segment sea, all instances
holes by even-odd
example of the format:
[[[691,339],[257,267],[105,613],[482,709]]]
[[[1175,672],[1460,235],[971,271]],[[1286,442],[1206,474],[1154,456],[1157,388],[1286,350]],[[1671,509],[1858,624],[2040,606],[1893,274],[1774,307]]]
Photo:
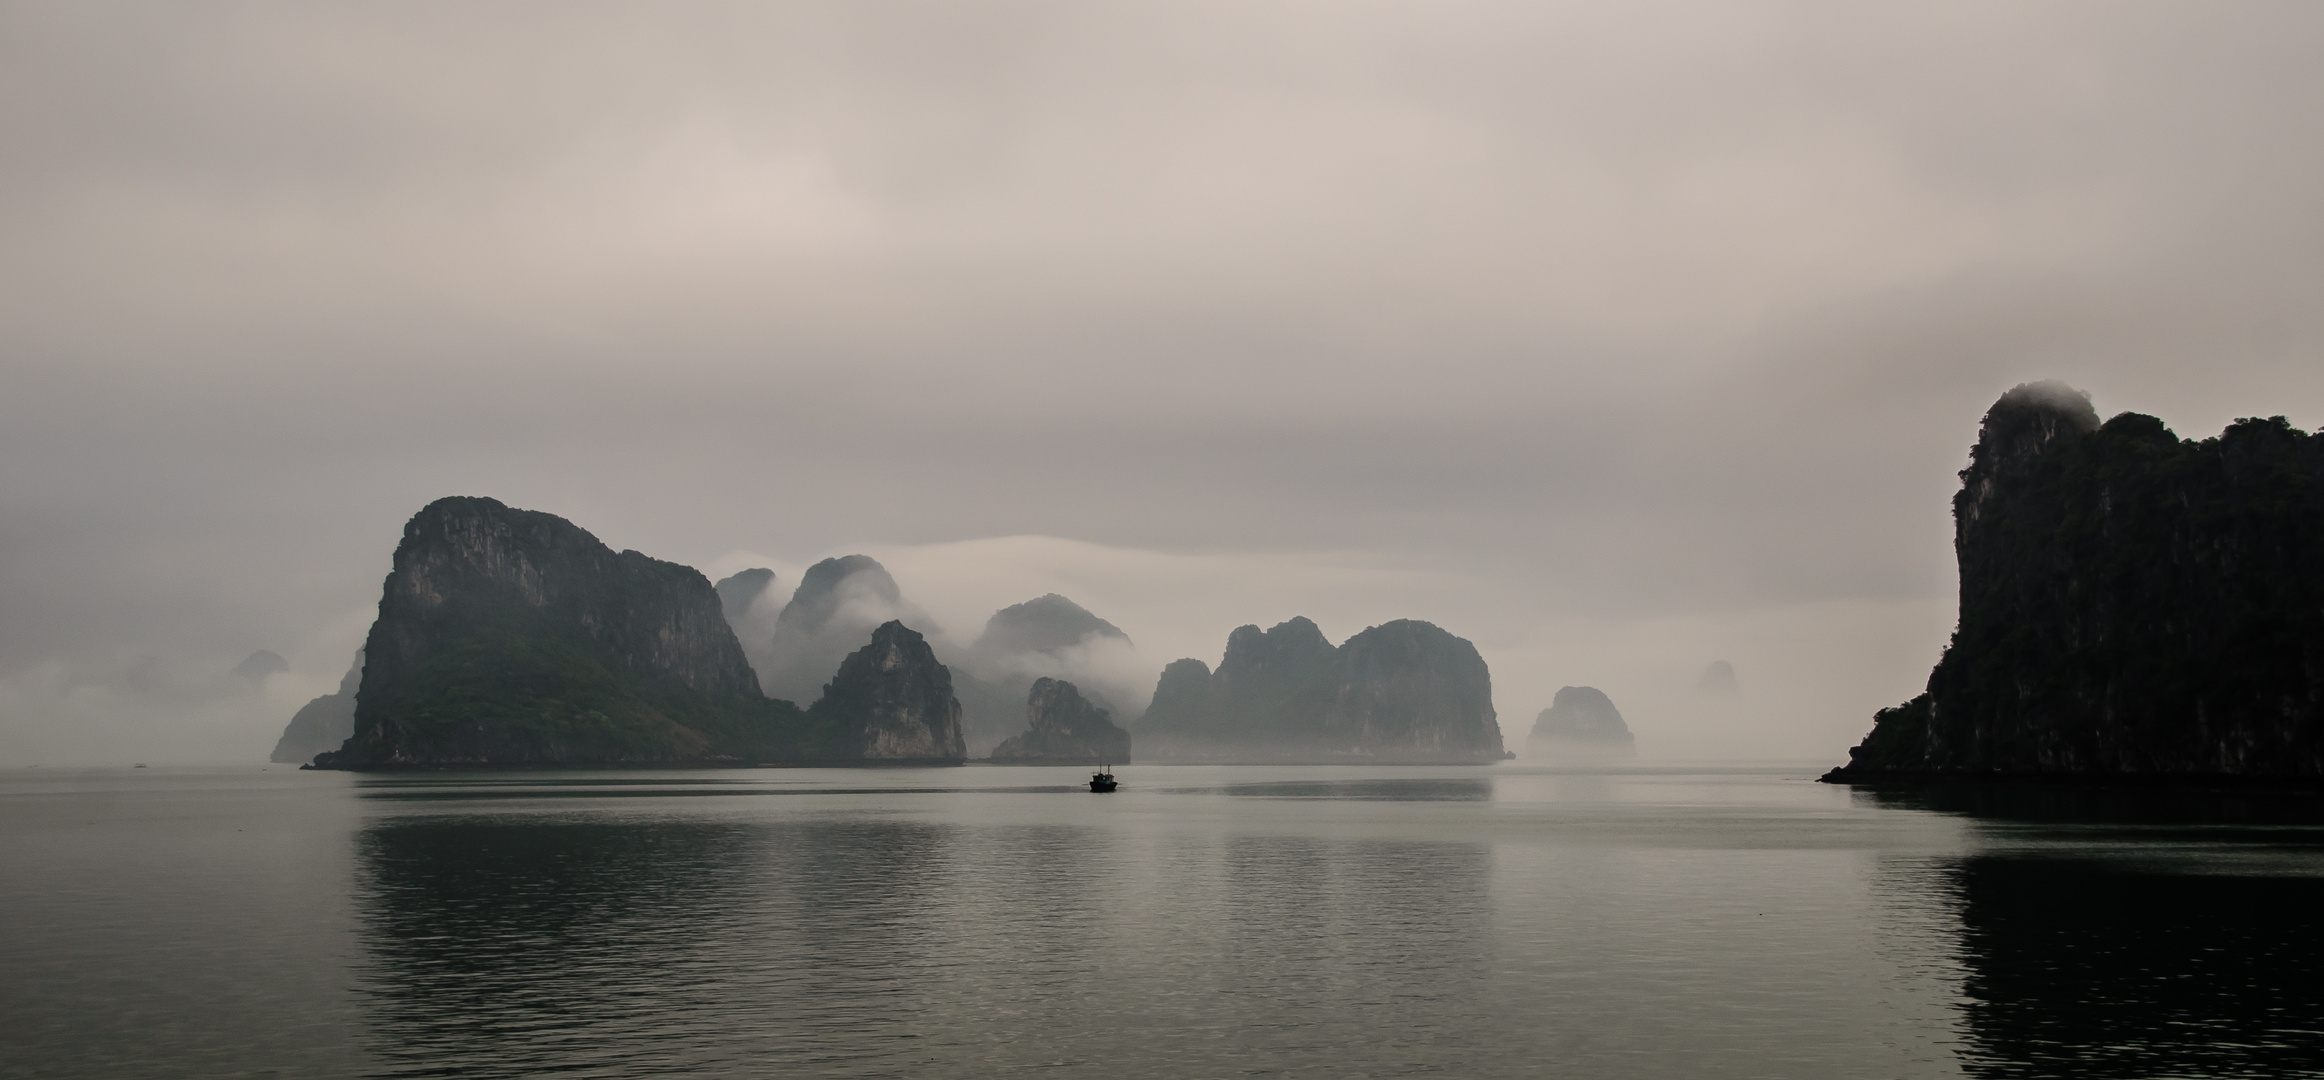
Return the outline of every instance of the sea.
[[[2312,795],[1989,788],[1877,791],[1816,784],[1812,765],[1662,766],[1567,771],[1508,763],[1487,768],[1118,766],[1119,792],[1091,794],[1085,768],[351,774],[272,769],[15,769],[0,778],[0,1077],[1848,1077],[2216,1077],[2324,1075],[2324,814]]]

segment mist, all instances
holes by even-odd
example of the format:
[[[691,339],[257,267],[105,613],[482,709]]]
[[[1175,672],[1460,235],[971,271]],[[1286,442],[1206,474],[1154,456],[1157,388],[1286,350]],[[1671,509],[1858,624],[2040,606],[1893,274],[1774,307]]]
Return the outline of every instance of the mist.
[[[334,687],[368,624],[402,522],[433,497],[471,493],[565,516],[613,544],[723,575],[763,565],[785,598],[818,559],[871,554],[954,648],[999,608],[1055,591],[1123,629],[1136,651],[1102,661],[1125,684],[1183,655],[1215,663],[1232,627],[1309,616],[1335,641],[1392,618],[1424,618],[1475,642],[1491,666],[1503,735],[1515,747],[1560,685],[1606,690],[1650,759],[1838,759],[1878,709],[1916,694],[1953,624],[1949,502],[1984,408],[2011,385],[2052,377],[2201,437],[2246,414],[2324,424],[2324,208],[2323,15],[2312,5],[1487,4],[547,5],[473,7],[12,5],[0,24],[0,470],[0,765],[260,761],[299,704]],[[215,681],[261,648],[290,665],[255,686]],[[1727,659],[1740,677],[1732,699],[1695,693],[1704,665]]]

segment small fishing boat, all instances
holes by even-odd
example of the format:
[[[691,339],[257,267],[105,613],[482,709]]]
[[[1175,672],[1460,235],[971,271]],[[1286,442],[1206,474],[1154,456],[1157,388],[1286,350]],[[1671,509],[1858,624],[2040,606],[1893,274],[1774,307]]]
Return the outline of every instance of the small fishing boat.
[[[1094,773],[1090,782],[1090,791],[1097,793],[1107,793],[1114,792],[1117,788],[1117,781],[1110,771],[1110,764],[1102,765],[1100,771]]]

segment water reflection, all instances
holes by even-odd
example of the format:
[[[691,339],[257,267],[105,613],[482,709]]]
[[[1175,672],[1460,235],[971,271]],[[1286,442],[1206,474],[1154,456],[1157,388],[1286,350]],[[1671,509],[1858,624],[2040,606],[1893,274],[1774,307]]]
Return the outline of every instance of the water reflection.
[[[1967,815],[1977,822],[1977,851],[1958,860],[1951,876],[1962,944],[1965,1072],[1984,1077],[2272,1076],[2324,1070],[2324,923],[2324,809],[2313,795],[2266,791],[2166,792],[2131,788],[2077,789],[2007,786],[1962,786],[1863,792],[1858,797],[1883,807]]]
[[[2003,856],[1970,859],[1961,871],[1969,1044],[1964,1063],[1971,1075],[1998,1077],[2276,1076],[2324,1068],[2324,979],[2324,934],[2319,934],[2318,913],[2324,911],[2324,878],[2154,873],[2099,860]]]
[[[1242,797],[1260,798],[1414,802],[1419,801],[1490,801],[1493,796],[1493,781],[1485,778],[1393,778],[1384,779],[1293,781],[1235,784],[1222,789],[1225,794]]]
[[[429,815],[381,820],[358,836],[358,888],[370,1048],[381,1075],[773,1074],[984,1076],[1032,1067],[1093,1068],[1130,1058],[1145,1076],[1216,1076],[1272,1060],[1288,1073],[1353,1058],[1390,1073],[1451,1067],[1508,1043],[1487,990],[1492,977],[1492,851],[1482,845],[1182,833],[1140,834],[1075,825],[974,825],[855,813],[751,818]]]
[[[509,1075],[573,1067],[576,1046],[603,1047],[612,1031],[640,1034],[638,1003],[651,998],[658,1015],[696,1013],[719,998],[718,961],[710,945],[732,929],[749,837],[741,827],[711,823],[556,822],[416,817],[367,828],[357,839],[362,944],[374,961],[362,983],[369,999],[370,1049],[389,1075],[437,1074],[454,1062],[471,1075]]]
[[[2211,827],[2238,829],[2251,826],[2287,826],[2312,828],[2324,835],[2324,796],[2302,791],[2261,789],[2163,790],[2134,787],[2069,787],[2026,784],[1964,784],[1855,789],[1854,798],[1879,807],[1967,815],[1991,824],[2042,826],[2110,826],[2155,825],[2190,831]],[[2268,842],[2280,842],[2288,837],[2270,837]]]

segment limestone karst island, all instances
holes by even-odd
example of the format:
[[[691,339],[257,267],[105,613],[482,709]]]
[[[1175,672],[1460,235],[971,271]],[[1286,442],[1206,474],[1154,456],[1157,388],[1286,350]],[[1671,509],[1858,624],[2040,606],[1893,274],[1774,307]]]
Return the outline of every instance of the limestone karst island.
[[[1147,687],[1059,676],[1064,657],[1130,644],[1123,630],[1061,595],[1045,595],[997,611],[973,643],[945,645],[879,562],[857,554],[816,563],[784,602],[771,571],[749,570],[715,584],[694,569],[608,546],[561,517],[458,496],[432,502],[407,523],[366,642],[337,690],[300,709],[284,731],[273,760],[339,769],[625,765],[761,765],[1247,763],[1482,764],[1507,758],[1486,662],[1470,642],[1427,622],[1396,619],[1334,643],[1308,618],[1232,630],[1218,666],[1180,658]],[[1825,780],[1860,783],[1975,778],[2324,782],[2324,440],[2276,419],[2242,419],[2215,437],[2187,441],[2150,416],[2127,412],[2102,422],[2086,396],[2057,382],[2014,388],[1988,410],[1953,504],[1960,591],[1957,629],[1919,697],[1876,715],[1871,732]],[[1610,698],[1590,686],[1567,686],[1534,721],[1527,753],[1544,762],[1616,761],[1634,754],[1635,737]]]
[[[1960,597],[1957,628],[1921,695],[1877,715],[1872,731],[1826,779],[1841,782],[1973,777],[2313,783],[2324,779],[2324,440],[2278,418],[2239,420],[2215,438],[2182,440],[2155,417],[2125,412],[2101,423],[2087,396],[2056,382],[2017,386],[1989,410],[1953,503]]]
[[[568,520],[483,498],[453,497],[428,504],[405,525],[368,639],[339,690],[303,707],[284,732],[274,758],[342,770],[550,766],[947,765],[975,759],[1024,764],[1119,764],[1140,761],[1485,763],[1505,758],[1486,665],[1471,643],[1428,623],[1403,619],[1364,630],[1336,647],[1307,619],[1233,631],[1218,671],[1190,658],[1170,665],[1135,715],[1122,719],[1117,704],[1068,680],[1028,674],[1028,659],[1129,639],[1119,629],[1061,596],[1044,596],[997,612],[982,636],[947,664],[926,636],[899,618],[863,626],[859,610],[914,611],[878,562],[861,555],[825,560],[809,570],[788,602],[770,613],[771,571],[751,570],[714,584],[696,569],[609,547]],[[767,693],[770,684],[803,702]]]

